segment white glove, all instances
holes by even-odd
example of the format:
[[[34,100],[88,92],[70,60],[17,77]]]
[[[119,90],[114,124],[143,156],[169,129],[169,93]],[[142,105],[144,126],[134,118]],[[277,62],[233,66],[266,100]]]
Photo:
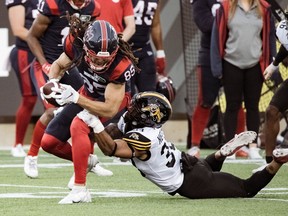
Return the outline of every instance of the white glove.
[[[55,98],[57,103],[61,106],[68,103],[77,103],[77,102],[79,98],[79,93],[70,86],[71,85],[60,84],[60,88],[51,88],[52,91],[56,93],[58,93],[53,97]]]
[[[80,112],[77,114],[78,118],[79,118],[87,124],[88,126],[93,128],[94,133],[99,133],[103,131],[104,131],[104,127],[102,123],[101,122],[98,117],[90,113],[86,110],[84,108],[84,110]]]
[[[264,76],[265,80],[270,79],[270,78],[275,71],[280,67],[278,66],[273,65],[273,61],[265,70],[264,72]]]
[[[213,4],[213,5],[211,9],[211,12],[213,16],[214,17],[215,17],[217,9],[220,7],[220,3],[217,3]]]

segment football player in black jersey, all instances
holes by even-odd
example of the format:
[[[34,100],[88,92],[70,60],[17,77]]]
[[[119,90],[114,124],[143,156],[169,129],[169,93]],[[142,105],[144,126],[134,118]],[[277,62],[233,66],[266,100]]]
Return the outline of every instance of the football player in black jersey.
[[[132,0],[134,11],[135,21],[136,27],[136,31],[132,37],[129,41],[132,47],[134,54],[138,59],[138,66],[141,70],[140,73],[136,73],[132,80],[132,94],[138,91],[140,92],[145,91],[156,91],[157,76],[156,72],[161,75],[166,75],[165,68],[166,64],[162,38],[162,32],[160,18],[160,0],[148,0],[144,1],[140,0]],[[152,46],[150,35],[156,51],[156,61]]]

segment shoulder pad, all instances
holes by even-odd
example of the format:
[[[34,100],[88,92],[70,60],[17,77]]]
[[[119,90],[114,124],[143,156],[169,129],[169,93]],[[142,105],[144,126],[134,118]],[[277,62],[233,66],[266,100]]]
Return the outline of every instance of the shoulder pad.
[[[140,133],[138,132],[127,132],[122,139],[128,143],[128,144],[132,146],[136,149],[146,151],[144,150],[149,150],[151,146],[151,140],[146,137]]]

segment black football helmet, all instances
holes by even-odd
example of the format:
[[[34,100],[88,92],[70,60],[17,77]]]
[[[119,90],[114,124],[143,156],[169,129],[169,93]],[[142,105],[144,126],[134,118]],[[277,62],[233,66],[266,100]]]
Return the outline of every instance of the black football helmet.
[[[159,128],[169,119],[172,114],[172,107],[170,103],[166,97],[158,92],[147,91],[145,92],[141,92],[134,95],[128,108],[128,111],[125,116],[125,121],[131,123],[133,127],[137,128],[146,127],[150,127]]]
[[[79,10],[88,5],[91,1],[92,0],[82,0],[77,2],[79,3],[75,3],[74,0],[66,0],[71,6],[73,9]]]
[[[83,40],[84,45],[83,46],[85,53],[84,59],[92,70],[97,73],[102,73],[106,71],[109,67],[114,59],[117,53],[118,47],[119,49],[118,42],[118,37],[116,32],[113,26],[109,22],[102,20],[97,20],[90,24],[85,32]]]
[[[170,102],[171,104],[174,100],[176,95],[176,90],[173,84],[171,77],[167,77],[162,75],[158,75],[158,80],[156,86],[156,91],[164,95]]]

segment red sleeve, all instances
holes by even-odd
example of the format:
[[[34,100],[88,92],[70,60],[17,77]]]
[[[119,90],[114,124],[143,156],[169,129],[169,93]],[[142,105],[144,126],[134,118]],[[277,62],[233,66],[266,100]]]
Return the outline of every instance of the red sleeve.
[[[122,1],[123,13],[124,18],[125,16],[129,16],[133,15],[134,17],[134,12],[132,2],[131,0],[124,0]]]
[[[64,51],[65,53],[71,60],[74,59],[73,45],[73,41],[76,39],[70,34],[65,38],[64,45]]]

